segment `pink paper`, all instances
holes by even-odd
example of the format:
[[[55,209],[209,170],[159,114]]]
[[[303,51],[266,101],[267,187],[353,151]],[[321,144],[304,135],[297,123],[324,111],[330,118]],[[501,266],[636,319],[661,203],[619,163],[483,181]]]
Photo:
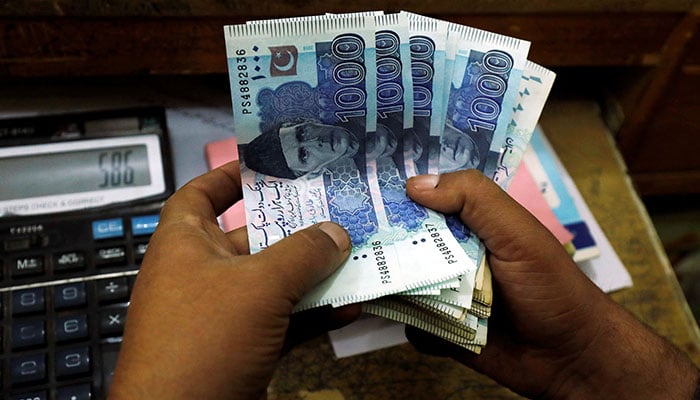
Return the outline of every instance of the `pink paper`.
[[[573,236],[558,220],[546,201],[525,163],[521,163],[512,180],[508,189],[508,194],[535,216],[543,225],[549,229],[560,242],[562,245],[571,242]]]
[[[207,143],[205,147],[205,155],[209,169],[214,169],[231,161],[238,159],[237,142],[235,138],[228,139]],[[246,225],[245,210],[243,201],[239,201],[231,207],[220,216],[221,225],[226,232]]]

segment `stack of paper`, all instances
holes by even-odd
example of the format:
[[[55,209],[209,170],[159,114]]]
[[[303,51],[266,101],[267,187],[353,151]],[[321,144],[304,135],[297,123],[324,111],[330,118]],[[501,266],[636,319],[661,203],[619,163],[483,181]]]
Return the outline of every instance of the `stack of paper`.
[[[487,321],[492,303],[491,276],[481,243],[455,216],[445,216],[414,203],[405,195],[405,180],[412,175],[478,168],[506,189],[520,163],[554,79],[554,73],[527,60],[530,42],[409,13],[387,14],[373,12],[250,22],[225,28],[232,99],[251,252],[258,251],[304,227],[328,219],[346,227],[354,245],[349,259],[337,272],[306,296],[296,309],[364,302],[364,311],[413,325],[477,352],[486,344]]]
[[[555,163],[555,156],[546,145],[546,140],[541,130],[537,128],[523,157],[523,175],[529,174],[533,177],[533,182],[552,211],[557,219],[572,236],[570,240],[563,243],[572,251],[575,262],[582,261],[598,257],[600,252],[587,224],[581,217],[576,207],[572,196],[567,189],[560,173]]]
[[[571,233],[572,238],[570,242],[559,240],[570,249],[577,264],[595,284],[605,292],[610,292],[633,285],[630,276],[586,204],[574,182],[549,143],[541,128],[537,126],[532,136],[530,145],[527,150],[521,165],[527,168],[536,183],[536,190],[552,210],[560,224]],[[522,203],[523,194],[511,192],[509,188],[509,194]],[[521,179],[516,175],[515,180]],[[538,213],[532,213],[539,217]]]

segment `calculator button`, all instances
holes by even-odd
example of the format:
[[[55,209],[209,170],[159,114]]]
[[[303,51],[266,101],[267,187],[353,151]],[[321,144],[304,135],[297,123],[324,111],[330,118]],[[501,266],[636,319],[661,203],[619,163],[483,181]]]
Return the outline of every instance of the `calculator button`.
[[[61,309],[66,308],[83,306],[87,304],[86,295],[86,286],[85,282],[76,282],[67,284],[59,285],[54,288],[54,304],[56,309]]]
[[[131,218],[131,224],[132,234],[135,236],[140,236],[151,235],[155,230],[158,224],[159,220],[159,214],[153,214],[155,215],[150,215],[134,217]]]
[[[134,247],[134,256],[136,260],[136,261],[140,263],[143,259],[143,257],[144,257],[148,247],[148,243],[139,243],[141,244],[136,244]]]
[[[92,222],[93,238],[95,240],[99,240],[113,238],[123,237],[124,233],[124,229],[123,222],[121,218],[116,218],[112,219],[97,220]]]
[[[80,269],[84,269],[86,265],[84,253],[75,251],[71,252],[61,253],[54,256],[54,271],[60,272],[62,271]]]
[[[12,271],[11,273],[13,277],[20,277],[25,276],[36,275],[44,273],[44,261],[43,256],[32,256],[26,257],[16,258],[14,263],[12,265]]]
[[[128,300],[128,286],[126,277],[117,277],[119,278],[108,279],[104,279],[96,281],[97,287],[97,295],[99,302],[103,303],[108,302],[113,302],[125,300]]]
[[[58,388],[56,394],[56,400],[90,400],[92,396],[90,384],[83,384],[79,385],[75,385]]]
[[[12,348],[15,349],[46,344],[46,339],[45,322],[42,320],[27,320],[25,321],[14,321],[12,328]]]
[[[74,340],[78,340],[87,338],[89,334],[88,327],[88,322],[87,315],[83,314],[79,314],[77,315],[63,316],[56,318],[55,329],[55,337],[57,342],[64,342]]]
[[[26,250],[31,248],[31,237],[27,236],[12,238],[4,240],[3,245],[5,252],[19,251]]]
[[[90,352],[88,347],[79,347],[77,348],[64,349],[56,351],[56,364],[55,369],[57,378],[85,374],[90,372],[91,364]]]
[[[21,394],[15,395],[11,397],[11,400],[47,400],[47,393],[46,391],[42,391],[40,392],[25,393]]]
[[[27,250],[31,248],[47,247],[50,243],[50,239],[48,235],[42,234],[34,234],[36,235],[14,237],[3,240],[3,246],[4,250],[8,252]]]
[[[120,347],[119,344],[107,344],[101,346],[102,364],[102,390],[105,398],[107,396],[113,377],[118,357]]]
[[[99,312],[100,320],[100,334],[103,336],[121,336],[123,332],[127,311],[127,307],[118,307],[106,308]]]
[[[31,289],[26,289],[14,291],[12,294],[12,314],[16,315],[37,312],[43,312],[45,308],[45,297],[43,288],[33,288]]]
[[[42,381],[46,379],[46,354],[33,354],[13,358],[10,363],[10,378],[11,384],[18,384]]]
[[[101,266],[119,264],[126,264],[126,251],[124,246],[115,246],[106,248],[98,249],[95,256],[95,263]]]

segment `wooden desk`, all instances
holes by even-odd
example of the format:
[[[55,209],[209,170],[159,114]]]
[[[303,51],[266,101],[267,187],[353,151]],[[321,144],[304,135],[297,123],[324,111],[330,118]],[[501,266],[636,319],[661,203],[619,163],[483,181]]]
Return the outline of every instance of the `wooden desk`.
[[[697,327],[644,208],[633,190],[620,157],[594,103],[583,100],[563,100],[551,99],[541,120],[545,132],[616,251],[632,276],[634,287],[612,294],[612,298],[624,306],[659,333],[687,352],[696,365],[700,365],[700,338]],[[453,361],[418,354],[409,344],[336,361],[327,338],[322,337],[297,348],[281,361],[270,388],[270,399],[346,400],[392,399],[401,398],[417,400],[495,398],[518,398],[518,396],[489,379]]]

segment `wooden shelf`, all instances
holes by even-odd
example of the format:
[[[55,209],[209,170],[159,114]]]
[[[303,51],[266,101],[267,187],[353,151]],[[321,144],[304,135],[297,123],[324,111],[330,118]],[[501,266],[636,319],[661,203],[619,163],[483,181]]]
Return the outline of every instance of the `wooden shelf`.
[[[21,19],[0,16],[0,76],[19,78],[62,76],[158,75],[226,73],[226,64],[223,25],[244,23],[247,18],[231,17],[25,17]],[[548,66],[654,66],[659,62],[664,40],[683,15],[675,13],[657,15],[643,14],[589,14],[501,15],[448,15],[441,18],[529,40],[532,44],[530,59]]]
[[[36,1],[18,0],[0,5],[0,81],[44,78],[227,74],[223,26],[254,19],[376,9],[391,11],[404,9],[529,40],[532,44],[529,59],[549,67],[603,67],[647,70],[623,92],[617,92],[620,114],[615,134],[631,174],[642,194],[679,194],[699,191],[700,160],[695,151],[700,145],[700,104],[696,95],[700,90],[700,40],[696,37],[700,15],[700,5],[694,0],[650,1],[632,2],[621,0],[602,2],[568,0],[554,3],[522,2],[516,0],[460,2],[420,2],[414,1],[377,3],[367,0],[350,3],[334,0],[297,3],[281,1],[265,2],[249,0],[226,2],[211,0],[153,0],[142,2],[86,2],[77,0]],[[611,85],[609,78],[596,76],[588,80]],[[599,73],[601,69],[590,69],[590,74]]]

